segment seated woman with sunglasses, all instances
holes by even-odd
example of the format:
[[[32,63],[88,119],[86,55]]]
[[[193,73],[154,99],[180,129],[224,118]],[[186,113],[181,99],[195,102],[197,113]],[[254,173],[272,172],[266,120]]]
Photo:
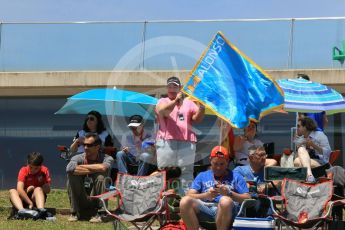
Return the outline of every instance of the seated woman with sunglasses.
[[[83,129],[79,131],[78,132],[76,136],[74,137],[73,142],[70,147],[70,151],[72,152],[83,153],[84,151],[84,145],[83,145],[85,137],[85,134],[90,132],[93,133],[97,133],[102,142],[102,146],[113,146],[113,141],[111,137],[107,131],[104,124],[102,120],[102,117],[100,113],[96,111],[90,111],[87,115],[83,125]]]

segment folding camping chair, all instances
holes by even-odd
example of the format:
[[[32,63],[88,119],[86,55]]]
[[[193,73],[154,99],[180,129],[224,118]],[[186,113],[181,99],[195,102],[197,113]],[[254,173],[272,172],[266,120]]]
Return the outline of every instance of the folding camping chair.
[[[161,227],[165,222],[164,216],[167,206],[165,201],[166,197],[163,193],[166,187],[166,175],[165,171],[162,171],[150,176],[134,176],[127,174],[118,173],[117,177],[115,190],[97,196],[91,197],[101,200],[106,212],[109,216],[114,218],[114,229],[129,229],[121,222],[124,221],[133,224],[138,229],[152,229],[151,226],[155,220],[159,221]],[[106,202],[115,199],[119,199],[117,208],[112,212],[108,210]],[[140,221],[143,225],[139,227]]]
[[[302,183],[295,180],[284,178],[281,191],[283,203],[283,207],[279,209],[275,207],[273,210],[273,215],[276,219],[280,230],[284,224],[287,229],[303,229],[307,228],[316,229],[321,226],[325,227],[325,229],[328,229],[330,221],[332,221],[332,207],[336,205],[345,205],[345,199],[335,201],[331,201],[333,190],[333,181],[329,180],[318,184],[312,184]],[[275,199],[274,197],[269,199]]]
[[[264,178],[266,182],[271,184],[272,188],[275,192],[277,194],[281,195],[279,190],[272,181],[281,181],[286,178],[292,179],[300,181],[304,181],[307,176],[307,168],[305,167],[294,167],[288,168],[276,166],[272,166],[268,167],[265,167],[264,172]],[[266,188],[267,192],[268,188]]]

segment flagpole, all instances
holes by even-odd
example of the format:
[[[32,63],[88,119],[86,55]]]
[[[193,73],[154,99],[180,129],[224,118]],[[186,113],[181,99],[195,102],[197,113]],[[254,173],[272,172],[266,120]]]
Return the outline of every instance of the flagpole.
[[[220,119],[220,129],[219,142],[219,146],[222,146],[223,134],[223,121],[224,123],[223,119]]]

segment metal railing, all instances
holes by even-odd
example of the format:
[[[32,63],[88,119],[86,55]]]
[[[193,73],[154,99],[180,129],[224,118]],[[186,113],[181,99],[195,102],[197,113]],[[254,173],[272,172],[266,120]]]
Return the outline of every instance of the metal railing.
[[[152,70],[191,69],[194,65],[213,36],[218,31],[222,31],[228,39],[248,56],[265,69],[297,69],[342,68],[341,64],[332,60],[332,47],[340,45],[341,41],[345,39],[345,17],[334,17],[330,18],[307,18],[257,19],[220,20],[149,21],[117,22],[61,22],[57,23],[15,22],[0,22],[0,71],[69,71]]]

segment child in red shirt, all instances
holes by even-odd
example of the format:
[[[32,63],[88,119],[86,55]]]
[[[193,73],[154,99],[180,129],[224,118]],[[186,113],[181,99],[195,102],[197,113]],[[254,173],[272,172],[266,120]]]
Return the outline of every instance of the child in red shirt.
[[[48,168],[42,165],[43,161],[43,156],[38,152],[33,152],[28,155],[27,160],[27,166],[22,167],[19,172],[18,176],[17,189],[10,189],[10,199],[14,207],[19,211],[24,210],[24,207],[31,209],[36,206],[38,210],[44,209],[45,200],[46,196],[50,191],[50,184],[51,180]]]

